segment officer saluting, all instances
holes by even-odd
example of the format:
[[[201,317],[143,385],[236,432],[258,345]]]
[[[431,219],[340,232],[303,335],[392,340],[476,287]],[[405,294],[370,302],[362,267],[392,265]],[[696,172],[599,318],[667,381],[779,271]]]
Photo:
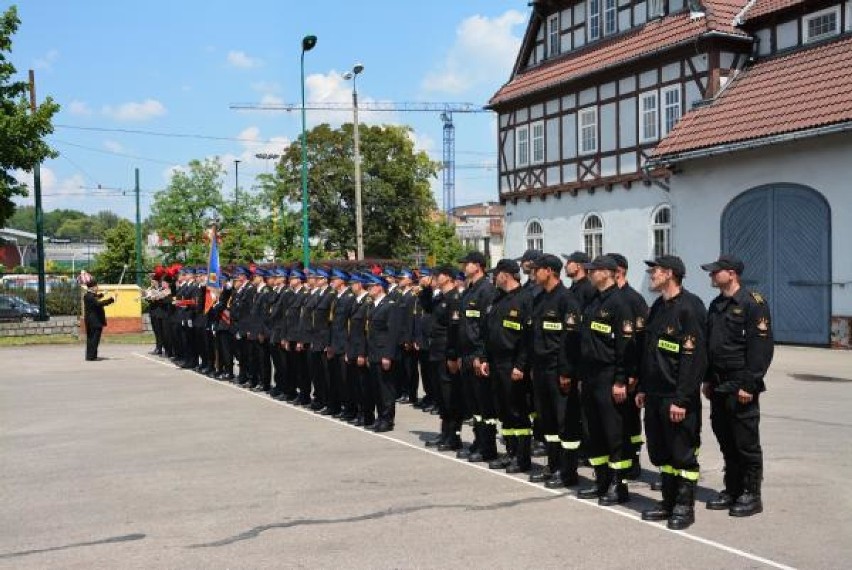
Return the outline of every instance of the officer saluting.
[[[763,470],[763,459],[759,436],[759,422],[760,418],[759,395],[765,390],[764,377],[772,360],[774,349],[769,308],[761,294],[744,290],[740,284],[745,265],[735,256],[723,255],[715,262],[703,265],[702,269],[709,272],[713,286],[720,290],[720,295],[712,301],[709,310],[707,331],[709,360],[709,372],[704,387],[704,394],[711,402],[711,423],[722,452],[725,464],[725,488],[717,497],[707,503],[707,508],[713,510],[728,510],[731,516],[749,516],[762,512],[761,489]]]

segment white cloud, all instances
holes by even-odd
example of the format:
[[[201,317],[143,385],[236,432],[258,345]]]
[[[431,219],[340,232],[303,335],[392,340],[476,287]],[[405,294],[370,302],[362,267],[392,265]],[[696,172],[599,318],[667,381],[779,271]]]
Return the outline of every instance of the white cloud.
[[[36,59],[33,66],[37,69],[52,70],[53,65],[58,59],[59,55],[59,51],[55,49],[51,49],[43,56]]]
[[[322,104],[331,104],[335,109],[308,110],[307,115],[307,122],[311,125],[326,123],[336,126],[353,121],[352,100],[352,84],[343,78],[342,73],[332,70],[325,74],[313,74],[308,76],[305,81],[306,91],[306,100],[311,103]],[[366,110],[360,106],[379,102],[373,98],[366,96],[359,89],[359,123],[372,124],[400,124],[398,114],[394,112],[382,112]]]
[[[92,115],[92,111],[89,107],[87,103],[77,100],[73,100],[68,107],[69,112],[73,115],[78,116],[88,116]]]
[[[104,147],[111,152],[118,153],[125,153],[125,148],[121,144],[116,141],[110,140],[106,140],[104,143]]]
[[[86,199],[85,192],[86,181],[82,174],[76,173],[68,177],[60,178],[53,169],[43,165],[40,169],[40,179],[43,198],[44,202],[43,206],[45,210],[67,207],[80,209],[80,201]],[[31,204],[32,199],[33,179],[32,172],[15,171],[13,176],[19,181],[27,185],[29,189],[29,197],[15,198],[15,202],[20,205]]]
[[[243,69],[247,69],[259,67],[264,64],[261,59],[251,57],[243,51],[233,50],[228,52],[226,59],[227,62],[230,66]]]
[[[164,105],[159,101],[152,99],[147,99],[142,102],[129,102],[114,106],[107,105],[102,108],[102,113],[107,116],[115,120],[124,121],[143,121],[165,115],[167,111]]]
[[[510,10],[494,18],[490,18],[478,15],[467,18],[458,27],[456,33],[456,41],[447,53],[444,59],[423,81],[422,86],[426,91],[454,94],[461,94],[481,84],[498,84],[507,79],[520,46],[521,36],[515,34],[516,28],[526,22],[526,16],[518,10]]]
[[[426,152],[427,154],[434,155],[436,151],[436,141],[428,135],[421,132],[420,134],[412,130],[408,133],[408,137],[413,141],[415,152]]]

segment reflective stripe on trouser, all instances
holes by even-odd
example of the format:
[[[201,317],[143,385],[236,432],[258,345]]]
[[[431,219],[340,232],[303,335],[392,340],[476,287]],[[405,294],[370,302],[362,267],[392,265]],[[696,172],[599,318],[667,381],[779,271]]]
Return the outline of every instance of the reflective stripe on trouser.
[[[513,382],[511,376],[513,363],[511,359],[496,357],[490,361],[491,371],[490,380],[480,380],[484,381],[490,381],[492,385],[492,392],[496,414],[505,430],[527,430],[522,433],[514,433],[510,435],[526,435],[532,425],[529,418],[528,393],[528,386],[526,382]]]
[[[609,462],[609,456],[607,455],[602,456],[592,457],[588,458],[589,464],[593,467],[597,467],[605,465]]]
[[[651,462],[659,467],[668,466],[678,472],[684,471],[691,473],[699,471],[697,452],[700,434],[700,405],[695,404],[688,407],[686,415],[681,422],[674,423],[669,419],[671,400],[658,397],[651,396],[646,400],[645,411],[645,431],[647,442],[647,449]]]
[[[693,471],[680,469],[676,469],[669,465],[662,465],[659,470],[664,473],[682,478],[694,482],[699,480],[700,476],[699,470]]]
[[[579,449],[581,442],[580,440],[570,441],[561,440],[561,447],[566,450],[575,450]]]

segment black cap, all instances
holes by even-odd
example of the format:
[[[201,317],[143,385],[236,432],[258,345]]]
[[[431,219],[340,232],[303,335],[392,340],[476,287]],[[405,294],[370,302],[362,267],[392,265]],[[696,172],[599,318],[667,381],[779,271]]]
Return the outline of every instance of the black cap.
[[[444,264],[437,267],[433,270],[433,274],[437,276],[437,275],[442,274],[448,276],[454,280],[457,272],[456,268],[448,264]]]
[[[459,263],[474,263],[480,265],[484,269],[487,264],[484,254],[478,251],[472,250],[467,253],[464,257],[458,260]]]
[[[521,257],[514,260],[522,263],[527,262],[532,262],[534,261],[543,255],[542,250],[532,249],[527,249]]]
[[[733,270],[740,276],[744,270],[744,264],[740,259],[732,255],[728,255],[722,254],[717,261],[712,263],[701,265],[701,267],[704,271],[713,272],[724,270]]]
[[[645,264],[650,267],[660,267],[666,269],[672,270],[673,273],[681,278],[685,277],[686,271],[685,266],[680,257],[672,255],[657,256],[654,260],[646,260]]]
[[[607,255],[602,255],[597,257],[592,261],[584,264],[584,268],[587,270],[595,270],[602,269],[615,271],[618,266],[615,259]]]
[[[574,253],[568,254],[563,253],[562,256],[567,262],[571,262],[583,264],[589,263],[591,260],[590,256],[583,252],[579,251],[575,251]]]
[[[94,279],[90,279],[87,284],[87,287],[90,288],[94,288],[98,286],[98,284],[96,280]]]
[[[617,266],[626,270],[629,268],[628,260],[625,256],[619,253],[607,253],[606,256],[610,257],[616,262]]]
[[[532,262],[533,268],[551,268],[557,275],[561,271],[562,263],[556,255],[548,254],[542,254],[540,257]]]
[[[520,273],[520,267],[516,260],[510,259],[505,258],[501,259],[491,271],[494,274],[504,272],[516,275]]]

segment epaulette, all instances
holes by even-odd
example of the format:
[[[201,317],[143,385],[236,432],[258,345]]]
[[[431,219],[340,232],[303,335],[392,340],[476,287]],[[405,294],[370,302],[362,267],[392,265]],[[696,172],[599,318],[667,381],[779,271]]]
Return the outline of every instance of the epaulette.
[[[765,300],[763,296],[759,293],[755,291],[751,291],[750,293],[753,299],[759,304],[764,304]]]

